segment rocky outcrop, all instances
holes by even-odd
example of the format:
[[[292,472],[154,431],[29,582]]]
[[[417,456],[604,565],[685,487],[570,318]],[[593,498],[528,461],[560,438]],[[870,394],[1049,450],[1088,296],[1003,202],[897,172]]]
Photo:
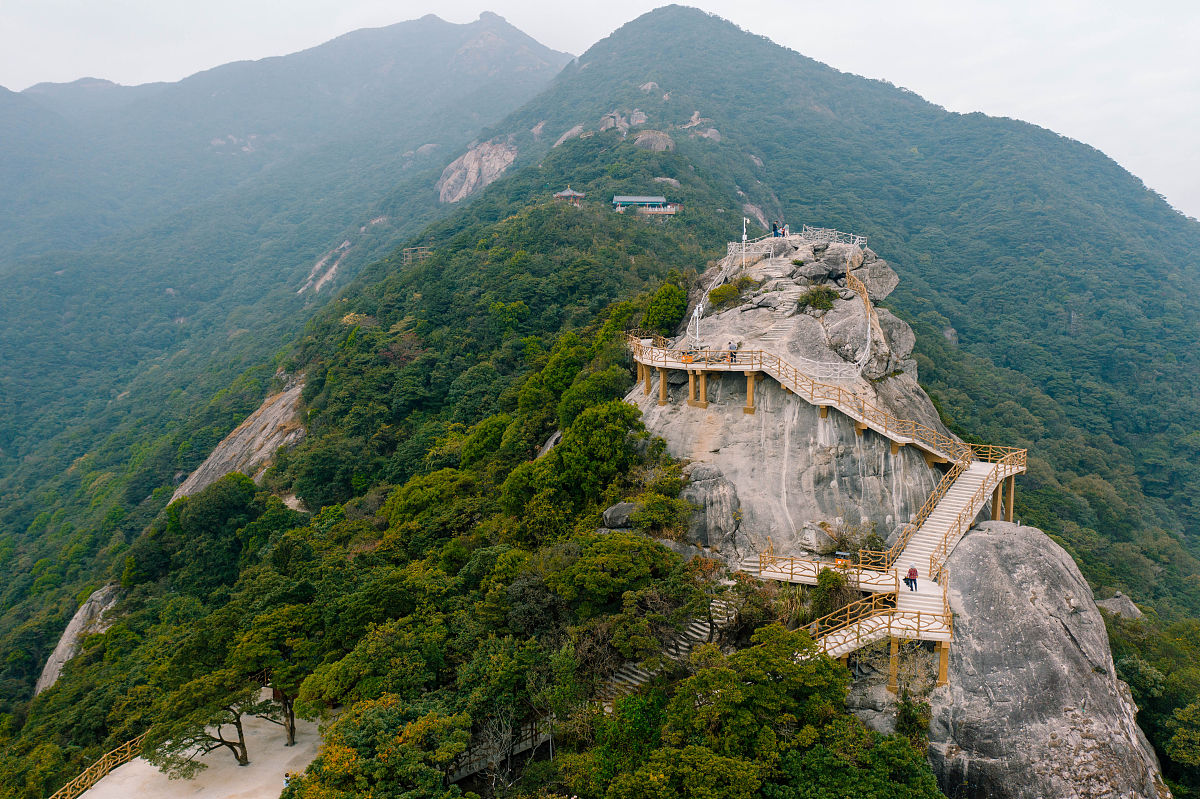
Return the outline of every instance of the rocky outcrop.
[[[171,501],[197,493],[226,475],[237,471],[259,480],[280,447],[293,446],[304,437],[305,431],[298,414],[304,382],[297,378],[281,392],[272,395],[237,428],[224,438],[207,458],[174,492]]]
[[[732,563],[764,550],[770,541],[778,553],[829,555],[837,536],[872,528],[882,537],[913,516],[942,476],[915,449],[903,447],[893,454],[890,440],[869,430],[858,436],[852,421],[833,409],[822,419],[819,408],[792,394],[768,376],[755,385],[755,414],[745,414],[746,378],[742,373],[708,373],[706,409],[687,405],[687,374],[677,369],[668,373],[669,403],[659,407],[656,390],[648,396],[637,386],[626,398],[641,408],[648,430],[663,437],[672,456],[687,460],[690,481],[681,496],[695,506],[688,536],[689,543],[709,548]],[[801,358],[817,364],[854,363],[870,340],[870,355],[858,379],[838,381],[846,390],[900,418],[914,419],[947,433],[928,397],[916,383],[916,365],[911,356],[915,338],[907,324],[881,309],[867,317],[858,295],[844,287],[847,269],[863,275],[872,268],[876,281],[890,282],[888,264],[858,248],[839,244],[811,246],[794,237],[767,241],[772,249],[768,257],[737,271],[740,254],[716,264],[700,281],[708,287],[721,269],[735,269],[730,281],[744,275],[757,286],[729,306],[706,315],[701,324],[702,344],[722,351],[732,342],[741,349],[771,351],[799,366]],[[838,292],[830,310],[800,309],[799,299],[819,283]]]
[[[556,141],[553,147],[557,147],[565,142],[582,134],[584,130],[584,126],[581,124],[577,124],[563,133]]]
[[[1096,606],[1116,616],[1131,619],[1137,619],[1142,618],[1144,614],[1130,598],[1118,591],[1113,597],[1109,599],[1096,601]]]
[[[35,687],[35,695],[53,686],[59,677],[64,666],[78,652],[83,636],[102,632],[109,626],[102,616],[119,600],[119,587],[115,585],[107,585],[92,593],[71,619],[44,667]]]
[[[973,529],[956,547],[948,560],[955,625],[948,685],[933,691],[929,754],[944,793],[953,799],[1033,799],[1043,797],[1126,799],[1170,796],[1161,781],[1155,755],[1135,723],[1136,709],[1126,685],[1116,677],[1105,627],[1088,585],[1067,553],[1038,529],[1000,522],[987,522]]]
[[[667,152],[674,151],[675,147],[675,143],[671,136],[662,131],[654,130],[645,130],[638,132],[634,139],[634,144],[639,147],[655,152]]]
[[[437,184],[440,201],[444,203],[458,202],[489,185],[503,174],[516,158],[518,149],[504,137],[497,137],[474,146],[445,168]]]

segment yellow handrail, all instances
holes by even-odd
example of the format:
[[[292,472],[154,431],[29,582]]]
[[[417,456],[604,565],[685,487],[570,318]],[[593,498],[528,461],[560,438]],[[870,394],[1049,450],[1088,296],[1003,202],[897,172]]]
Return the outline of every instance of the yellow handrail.
[[[146,733],[137,737],[108,752],[84,771],[53,794],[49,799],[76,799],[114,769],[128,762],[139,755]]]

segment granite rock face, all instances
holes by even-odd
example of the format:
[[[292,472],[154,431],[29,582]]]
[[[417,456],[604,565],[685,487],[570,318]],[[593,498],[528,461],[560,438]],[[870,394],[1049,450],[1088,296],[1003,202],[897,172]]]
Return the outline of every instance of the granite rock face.
[[[440,201],[444,203],[456,203],[489,185],[501,176],[517,157],[517,148],[504,137],[497,137],[474,146],[446,167],[437,184]]]
[[[951,799],[1069,797],[1075,799],[1128,799],[1170,796],[1161,779],[1156,757],[1135,723],[1136,710],[1126,685],[1116,677],[1104,624],[1085,579],[1065,551],[1037,529],[1003,522],[986,522],[965,535],[950,556],[951,604],[955,614],[955,636],[950,658],[949,685],[930,694],[932,712],[929,755],[943,791]]]
[[[916,450],[904,446],[892,454],[890,440],[869,430],[858,436],[852,421],[832,408],[823,419],[819,410],[763,374],[755,387],[755,414],[744,414],[748,383],[742,373],[708,372],[706,408],[688,406],[688,375],[682,370],[667,370],[669,403],[659,407],[657,377],[650,395],[637,386],[626,398],[641,408],[648,430],[664,438],[671,456],[687,460],[690,481],[681,497],[695,505],[688,541],[735,563],[772,545],[780,554],[827,554],[834,547],[830,529],[872,524],[881,537],[913,516],[942,477]],[[772,351],[806,372],[805,364],[864,364],[860,377],[837,381],[846,391],[900,418],[916,420],[948,434],[929,399],[916,383],[916,366],[911,357],[915,336],[905,323],[880,308],[867,315],[858,295],[844,287],[847,269],[890,290],[899,278],[873,252],[845,244],[810,244],[795,236],[765,240],[769,251],[741,267],[740,252],[716,264],[700,280],[708,288],[720,272],[731,282],[744,275],[754,286],[733,303],[701,319],[701,342],[706,348]],[[798,299],[817,285],[828,285],[838,293],[831,310],[800,309]],[[868,345],[870,357],[860,359]]]
[[[35,687],[35,695],[53,686],[57,680],[65,664],[78,652],[81,640],[85,635],[102,632],[107,628],[102,615],[119,600],[120,590],[117,585],[107,585],[92,593],[71,619],[46,663]]]
[[[304,380],[296,380],[282,391],[266,398],[261,406],[219,443],[208,457],[174,492],[170,501],[196,494],[221,478],[234,472],[240,472],[257,480],[267,468],[278,449],[284,446],[293,446],[303,439],[305,430],[298,416]]]

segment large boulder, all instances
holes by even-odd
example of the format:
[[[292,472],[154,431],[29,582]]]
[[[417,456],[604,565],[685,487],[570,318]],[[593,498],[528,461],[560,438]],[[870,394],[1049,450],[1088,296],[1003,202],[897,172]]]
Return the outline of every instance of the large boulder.
[[[1170,796],[1162,783],[1155,754],[1135,723],[1136,709],[1127,686],[1116,677],[1103,621],[1087,584],[1068,554],[1038,529],[1000,522],[987,522],[972,530],[955,548],[948,562],[955,624],[948,685],[932,693],[929,755],[944,794],[955,799],[1040,799],[1044,797],[1127,799]]]
[[[899,283],[899,275],[883,260],[873,258],[869,260],[864,259],[863,265],[858,269],[854,270],[854,275],[863,282],[872,301],[881,301],[892,293]]]
[[[1141,618],[1144,614],[1130,598],[1118,591],[1112,598],[1104,600],[1097,601],[1096,605],[1100,608],[1114,615],[1121,617],[1135,620]]]

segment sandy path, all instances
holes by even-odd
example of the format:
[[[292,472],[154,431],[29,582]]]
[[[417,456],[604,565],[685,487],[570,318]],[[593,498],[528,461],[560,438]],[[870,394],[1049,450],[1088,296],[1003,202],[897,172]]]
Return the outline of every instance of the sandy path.
[[[276,799],[284,787],[284,774],[301,772],[316,756],[320,740],[316,724],[297,720],[296,746],[284,747],[285,735],[282,727],[255,718],[244,721],[251,764],[240,768],[226,749],[210,753],[203,760],[209,765],[192,780],[171,780],[140,757],[116,769],[82,795],[84,799],[133,799],[137,797],[153,797],[157,799]]]

